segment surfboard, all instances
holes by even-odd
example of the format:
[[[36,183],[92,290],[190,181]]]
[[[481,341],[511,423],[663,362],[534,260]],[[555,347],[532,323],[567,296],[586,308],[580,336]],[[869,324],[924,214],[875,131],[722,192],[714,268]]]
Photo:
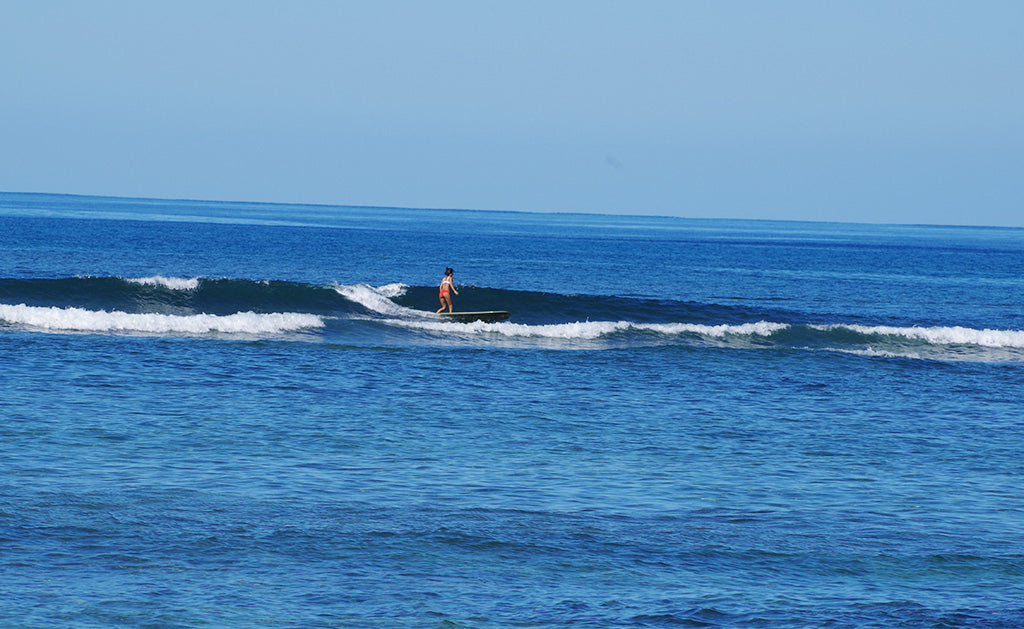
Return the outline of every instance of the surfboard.
[[[437,315],[446,319],[461,322],[471,322],[475,321],[492,322],[504,321],[510,317],[510,312],[506,311],[476,311],[474,312],[451,312],[453,313],[444,312]]]

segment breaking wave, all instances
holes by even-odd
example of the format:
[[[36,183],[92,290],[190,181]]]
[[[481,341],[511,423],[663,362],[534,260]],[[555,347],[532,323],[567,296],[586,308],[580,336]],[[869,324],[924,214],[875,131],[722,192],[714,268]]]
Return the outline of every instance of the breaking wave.
[[[63,308],[0,304],[0,320],[13,324],[48,331],[73,332],[105,332],[167,335],[172,334],[201,335],[214,333],[251,335],[271,335],[311,328],[320,328],[324,326],[322,319],[315,315],[296,313],[276,313],[260,314],[248,312],[225,315],[198,314],[185,316],[175,315],[96,311],[73,307]]]
[[[0,331],[11,328],[32,331],[147,335],[277,337],[293,334],[344,345],[455,345],[569,349],[603,349],[619,347],[674,346],[697,348],[771,348],[781,350],[834,352],[873,358],[955,361],[1024,362],[1024,331],[952,325],[870,325],[781,310],[608,296],[552,294],[461,286],[457,306],[463,311],[501,309],[513,312],[509,321],[460,323],[436,317],[437,289],[394,283],[376,287],[363,283],[306,284],[286,281],[163,277],[158,275],[138,278],[85,277],[54,279],[0,279]]]
[[[458,333],[471,332],[489,333],[511,337],[534,337],[590,340],[628,332],[651,332],[668,336],[672,335],[691,334],[714,338],[723,338],[729,336],[769,336],[775,332],[790,327],[786,324],[762,321],[754,323],[731,325],[707,325],[682,323],[648,324],[625,321],[595,321],[532,325],[506,322],[496,323],[473,322],[469,323],[456,323],[440,321],[409,321],[395,320],[395,324],[427,330]]]
[[[903,327],[830,324],[810,326],[823,331],[846,330],[869,337],[901,337],[912,340],[923,340],[930,344],[945,345],[972,345],[995,348],[1024,348],[1024,331],[981,329],[973,329],[960,326],[948,327]]]
[[[186,279],[180,278],[169,278],[161,276],[153,276],[142,278],[128,278],[127,281],[133,283],[141,285],[162,286],[172,290],[195,290],[199,285],[199,278],[190,278]]]

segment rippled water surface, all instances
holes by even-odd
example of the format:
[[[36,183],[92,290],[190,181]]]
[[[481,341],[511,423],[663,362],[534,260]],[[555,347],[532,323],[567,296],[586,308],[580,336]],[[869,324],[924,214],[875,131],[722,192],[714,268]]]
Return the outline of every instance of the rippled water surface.
[[[843,225],[209,203],[4,194],[0,196],[0,615],[3,626],[528,627],[1018,627],[1024,623],[1024,475],[1021,398],[1024,387],[1024,232],[1018,230]],[[451,323],[433,317],[443,267],[456,267],[457,310],[509,309],[506,323]]]

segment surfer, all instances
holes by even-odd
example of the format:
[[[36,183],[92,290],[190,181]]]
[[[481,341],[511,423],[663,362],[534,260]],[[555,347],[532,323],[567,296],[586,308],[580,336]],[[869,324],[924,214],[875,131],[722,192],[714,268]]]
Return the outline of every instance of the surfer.
[[[455,290],[453,282],[453,268],[447,267],[445,272],[445,276],[441,282],[439,288],[439,297],[441,306],[436,313],[441,313],[447,306],[448,312],[452,312],[453,308],[450,292],[454,292],[458,296],[457,290]]]

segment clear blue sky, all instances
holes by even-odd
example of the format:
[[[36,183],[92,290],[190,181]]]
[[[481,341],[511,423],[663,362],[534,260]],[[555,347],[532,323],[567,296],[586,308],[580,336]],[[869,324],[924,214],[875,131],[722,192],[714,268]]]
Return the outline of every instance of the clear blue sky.
[[[778,219],[1024,226],[1024,3],[1019,0],[697,1],[398,1],[128,0],[0,0],[0,190],[195,199]]]

